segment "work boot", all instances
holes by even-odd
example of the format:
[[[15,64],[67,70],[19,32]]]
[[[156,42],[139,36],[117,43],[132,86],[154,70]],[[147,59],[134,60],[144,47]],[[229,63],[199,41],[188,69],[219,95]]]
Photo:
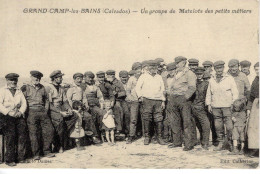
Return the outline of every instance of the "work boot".
[[[149,133],[150,131],[150,122],[151,121],[147,120],[142,121],[144,122],[144,134],[145,138],[144,141],[144,145],[149,145],[150,141]]]
[[[17,166],[16,165],[16,163],[14,162],[9,162],[11,163],[6,162],[5,164],[11,167]]]
[[[201,146],[203,147],[202,148],[205,150],[209,150],[208,146],[209,145],[205,144]]]
[[[40,156],[38,155],[37,155],[33,157],[33,160],[40,160]]]
[[[173,148],[182,147],[182,145],[174,145],[173,143],[169,145],[168,144],[168,148]]]
[[[218,146],[215,147],[213,151],[219,151],[223,150],[223,142],[219,142]]]
[[[55,154],[53,153],[49,153],[43,156],[49,158],[55,157]]]
[[[134,138],[135,137],[130,136],[126,142],[126,144],[131,144],[133,142]]]
[[[157,140],[160,145],[167,145],[167,143],[163,140],[162,136],[163,124],[162,122],[156,122],[157,137]]]
[[[158,142],[156,136],[154,135],[151,139],[151,143],[154,144],[158,144]]]
[[[245,153],[244,148],[242,148],[239,153],[239,155],[244,155]]]
[[[234,147],[231,153],[229,154],[232,155],[238,155],[239,153],[239,151],[237,147],[238,146],[234,146]]]
[[[100,144],[101,142],[99,138],[95,137],[93,137],[93,143],[96,144]]]
[[[185,147],[184,146],[183,151],[189,151],[195,148],[193,147],[195,146],[191,146],[189,147]]]

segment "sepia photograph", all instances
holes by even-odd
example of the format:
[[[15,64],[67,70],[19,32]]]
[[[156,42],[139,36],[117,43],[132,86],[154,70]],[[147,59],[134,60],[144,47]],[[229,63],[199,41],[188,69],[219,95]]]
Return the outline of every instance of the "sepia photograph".
[[[20,169],[88,169],[137,169],[259,169],[259,0],[254,0],[159,0],[115,0],[111,1],[101,0],[28,0],[24,1],[0,0],[0,173]]]

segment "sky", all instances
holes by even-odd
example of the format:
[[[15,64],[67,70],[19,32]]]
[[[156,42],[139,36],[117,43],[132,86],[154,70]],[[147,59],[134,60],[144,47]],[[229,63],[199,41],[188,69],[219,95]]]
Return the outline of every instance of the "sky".
[[[118,72],[121,70],[129,70],[134,62],[157,58],[158,57],[164,58],[166,63],[173,62],[175,57],[180,55],[188,58],[196,58],[200,60],[200,66],[203,61],[208,60],[214,61],[221,60],[228,62],[229,59],[250,60],[254,65],[258,60],[258,3],[254,0],[245,1],[241,0],[229,0],[217,1],[209,0],[205,1],[201,0],[188,1],[186,0],[173,2],[168,0],[156,1],[146,0],[126,2],[125,0],[116,0],[109,3],[106,1],[85,1],[81,0],[75,1],[53,1],[47,0],[40,3],[32,1],[21,2],[4,0],[0,0],[0,78],[11,72],[16,72],[22,77],[28,77],[30,70],[40,70],[46,78],[54,70],[60,69],[64,73],[66,78],[72,78],[73,73],[91,71],[96,72],[102,70],[114,69]],[[151,9],[177,9],[181,8],[192,9],[222,9],[226,8],[231,9],[251,9],[253,13],[249,14],[172,14],[163,15],[157,14],[152,15],[136,13],[128,15],[123,14],[30,14],[22,12],[24,8],[41,8],[72,8],[76,9],[87,8],[103,8],[128,9],[140,11],[142,8]]]

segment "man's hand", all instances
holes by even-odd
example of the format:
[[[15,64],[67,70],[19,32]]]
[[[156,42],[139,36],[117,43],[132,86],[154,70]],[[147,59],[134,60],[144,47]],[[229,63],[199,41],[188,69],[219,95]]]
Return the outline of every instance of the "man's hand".
[[[234,117],[232,117],[233,122],[236,122],[236,118]]]
[[[161,105],[161,109],[164,110],[165,108],[165,102],[163,101]]]
[[[208,105],[208,112],[212,114],[212,106],[210,105]]]
[[[14,116],[14,117],[19,118],[23,115],[19,110]]]
[[[139,102],[143,102],[143,97],[141,97],[137,100],[139,100]]]
[[[73,115],[73,113],[70,107],[67,112],[69,115]]]
[[[247,110],[247,117],[251,116],[250,115],[250,110]]]
[[[68,112],[62,111],[60,111],[60,114],[64,117],[68,117],[69,116]]]

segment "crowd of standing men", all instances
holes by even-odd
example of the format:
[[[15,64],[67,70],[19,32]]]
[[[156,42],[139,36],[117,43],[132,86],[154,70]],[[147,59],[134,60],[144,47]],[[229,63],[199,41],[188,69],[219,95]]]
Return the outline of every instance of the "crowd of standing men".
[[[74,111],[74,103],[80,101],[83,105],[82,127],[87,138],[92,144],[100,145],[104,140],[104,132],[102,120],[106,113],[104,107],[105,101],[110,101],[115,121],[115,136],[124,136],[127,144],[134,142],[140,136],[144,136],[144,146],[152,142],[172,148],[184,146],[183,151],[192,150],[198,143],[196,128],[200,134],[199,142],[204,150],[208,150],[210,131],[212,136],[212,143],[216,152],[222,150],[226,139],[232,154],[244,154],[244,147],[247,143],[251,157],[259,148],[258,102],[259,94],[259,78],[258,73],[259,63],[254,64],[255,76],[250,73],[251,62],[247,61],[240,62],[234,58],[228,62],[228,71],[224,72],[225,62],[221,61],[204,61],[201,68],[197,59],[188,59],[188,67],[186,67],[187,61],[186,57],[178,56],[175,61],[166,65],[162,58],[133,63],[131,71],[119,71],[119,80],[115,76],[115,70],[100,71],[95,74],[90,71],[83,73],[75,73],[73,77],[74,83],[70,85],[63,85],[62,82],[64,74],[59,70],[54,71],[50,74],[51,84],[43,86],[40,81],[44,74],[38,71],[31,71],[31,82],[18,89],[17,85],[19,74],[11,73],[5,76],[7,84],[0,91],[0,128],[5,137],[6,143],[5,161],[7,165],[14,166],[18,163],[27,163],[29,157],[35,160],[39,160],[41,156],[54,157],[56,153],[75,147],[79,150],[84,149],[82,140],[75,143],[70,137],[75,128],[78,116]]]

